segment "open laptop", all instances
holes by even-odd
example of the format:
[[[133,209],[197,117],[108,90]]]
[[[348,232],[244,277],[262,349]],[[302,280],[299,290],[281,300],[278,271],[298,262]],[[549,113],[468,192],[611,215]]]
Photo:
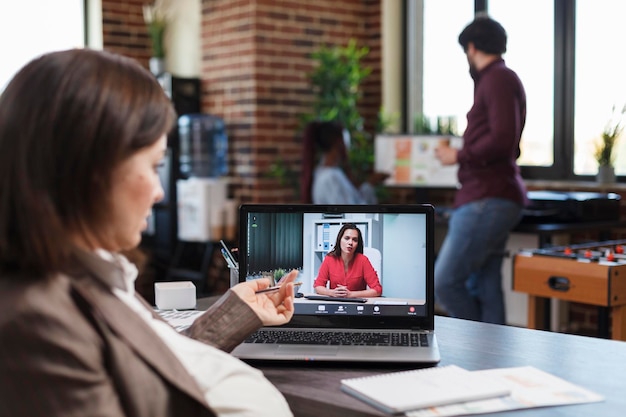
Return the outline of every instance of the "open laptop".
[[[290,322],[282,326],[262,328],[234,350],[233,355],[245,360],[282,361],[311,361],[435,363],[441,359],[434,331],[434,208],[430,205],[271,205],[245,204],[240,207],[239,282],[266,277],[277,280],[285,272],[295,269],[299,271],[297,294],[294,316]],[[363,240],[364,253],[370,261],[382,286],[381,296],[352,299],[318,297],[313,285],[324,257],[334,248],[338,231],[346,223],[353,223],[360,229]]]

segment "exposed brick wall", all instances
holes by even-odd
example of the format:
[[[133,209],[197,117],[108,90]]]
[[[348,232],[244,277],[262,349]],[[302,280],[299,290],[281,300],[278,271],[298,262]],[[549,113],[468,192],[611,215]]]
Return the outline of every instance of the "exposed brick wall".
[[[287,0],[202,0],[203,63],[202,68],[203,97],[202,104],[203,111],[223,117],[227,124],[230,143],[230,172],[233,179],[233,196],[243,202],[286,202],[295,200],[294,190],[288,186],[282,186],[277,179],[268,176],[269,167],[280,158],[298,174],[300,164],[299,117],[310,111],[313,96],[308,78],[314,64],[309,55],[321,45],[345,45],[350,38],[355,38],[359,46],[368,46],[370,51],[364,64],[373,70],[363,87],[364,94],[361,111],[371,128],[381,103],[380,72],[380,0],[319,0],[315,1]]]
[[[307,77],[314,67],[310,55],[321,45],[346,45],[349,39],[356,38],[358,46],[367,46],[371,50],[363,63],[373,70],[363,85],[363,97],[360,110],[366,121],[366,129],[372,131],[381,102],[381,14],[380,0],[202,0],[202,111],[225,118],[229,138],[229,169],[233,184],[231,190],[234,197],[243,202],[287,202],[295,200],[294,189],[268,176],[269,167],[280,158],[299,174],[300,160],[299,117],[310,111],[313,95]],[[136,58],[147,68],[150,55],[150,41],[143,23],[142,6],[147,0],[102,0],[103,16],[103,41],[105,49]]]
[[[323,44],[344,45],[353,37],[359,46],[367,46],[371,51],[363,62],[373,70],[363,86],[361,113],[366,121],[366,129],[372,130],[381,101],[380,0],[202,0],[202,111],[225,118],[229,140],[229,170],[232,181],[231,194],[241,202],[258,202],[271,203],[295,201],[295,189],[267,175],[269,167],[280,158],[294,168],[294,177],[299,176],[300,162],[299,117],[310,111],[313,96],[307,75],[314,69],[310,54]],[[152,0],[102,0],[103,30],[103,45],[105,49],[137,59],[146,69],[151,54],[150,41],[143,18],[142,5]],[[144,296],[150,300],[154,278],[144,272]],[[221,282],[228,283],[228,270],[224,268],[226,276]]]
[[[149,2],[145,0],[102,0],[103,38],[103,43],[104,49],[137,59],[143,65],[147,68],[150,55],[150,41],[143,18],[143,14],[142,5]]]

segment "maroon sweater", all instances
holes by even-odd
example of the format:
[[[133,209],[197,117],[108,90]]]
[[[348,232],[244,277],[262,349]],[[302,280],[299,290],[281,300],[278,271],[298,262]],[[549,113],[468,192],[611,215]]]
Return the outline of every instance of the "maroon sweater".
[[[456,193],[455,206],[486,198],[495,197],[508,199],[523,205],[527,203],[525,187],[516,161],[520,154],[519,144],[526,117],[526,100],[524,88],[517,75],[505,65],[503,59],[494,61],[475,75],[474,103],[467,115],[467,127],[463,136],[463,146],[458,153],[458,177],[461,187]]]

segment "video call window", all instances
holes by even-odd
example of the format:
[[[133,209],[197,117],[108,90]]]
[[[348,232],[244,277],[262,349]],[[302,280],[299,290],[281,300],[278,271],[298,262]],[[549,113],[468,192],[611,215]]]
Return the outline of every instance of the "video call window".
[[[426,215],[416,213],[264,213],[248,213],[246,255],[246,279],[269,278],[276,281],[286,272],[296,268],[300,273],[298,279],[302,284],[298,291],[306,295],[315,293],[313,285],[325,256],[334,248],[338,232],[345,223],[353,223],[359,228],[363,239],[364,253],[370,261],[382,285],[382,293],[378,300],[371,301],[381,304],[404,304],[419,305],[425,303],[427,265],[426,240]]]

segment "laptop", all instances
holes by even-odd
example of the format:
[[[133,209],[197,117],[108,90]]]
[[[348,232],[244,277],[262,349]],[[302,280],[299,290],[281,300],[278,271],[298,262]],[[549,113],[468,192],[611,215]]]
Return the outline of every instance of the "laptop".
[[[262,328],[233,350],[232,354],[241,359],[252,361],[320,361],[402,363],[436,363],[441,360],[434,328],[434,208],[430,205],[363,205],[245,204],[240,207],[239,283],[264,277],[277,282],[283,274],[294,269],[299,271],[294,315],[290,322],[281,326]],[[383,288],[380,296],[360,297],[333,297],[316,293],[314,284],[323,261],[336,244],[339,231],[347,222],[355,225],[361,233],[364,254],[374,269],[379,285],[370,279],[373,287]]]

